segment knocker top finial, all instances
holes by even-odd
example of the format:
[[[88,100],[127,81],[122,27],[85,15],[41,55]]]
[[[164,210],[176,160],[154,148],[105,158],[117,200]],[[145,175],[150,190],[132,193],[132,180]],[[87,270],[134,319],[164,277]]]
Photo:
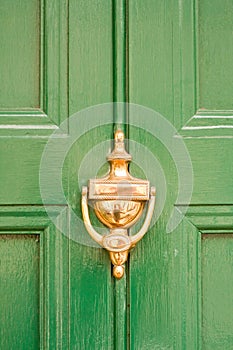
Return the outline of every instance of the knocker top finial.
[[[124,139],[124,135],[123,131],[119,130],[118,129],[115,133],[114,142],[114,148],[112,152],[107,156],[107,160],[111,162],[111,161],[116,159],[121,160],[123,160],[129,162],[132,160],[132,156],[128,153],[126,152],[125,148]]]
[[[115,133],[115,142],[124,142],[124,135],[123,131],[119,130],[118,129]]]

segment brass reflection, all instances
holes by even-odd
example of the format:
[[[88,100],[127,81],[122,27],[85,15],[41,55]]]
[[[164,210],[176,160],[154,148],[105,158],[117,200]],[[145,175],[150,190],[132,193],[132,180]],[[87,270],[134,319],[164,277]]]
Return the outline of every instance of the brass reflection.
[[[108,175],[102,178],[89,180],[88,188],[83,186],[82,197],[82,210],[85,227],[93,239],[103,247],[109,251],[111,260],[113,264],[113,275],[118,279],[122,277],[124,273],[124,264],[127,259],[129,251],[144,235],[148,230],[154,209],[155,199],[155,188],[149,186],[149,181],[135,178],[131,176],[128,170],[128,165],[132,158],[131,155],[126,152],[124,142],[124,133],[119,129],[115,134],[115,143],[113,151],[107,158],[110,164],[110,170]],[[101,222],[110,229],[110,233],[104,236],[95,231],[91,224],[88,209],[88,201],[93,207],[96,215]],[[148,203],[147,214],[141,229],[135,236],[129,236],[127,231],[140,217],[147,202]]]

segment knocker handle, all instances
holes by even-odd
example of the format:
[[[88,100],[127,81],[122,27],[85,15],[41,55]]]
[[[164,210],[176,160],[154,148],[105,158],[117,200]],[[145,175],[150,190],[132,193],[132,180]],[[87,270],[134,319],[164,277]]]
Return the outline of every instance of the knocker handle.
[[[132,236],[130,236],[132,245],[133,246],[139,241],[141,240],[148,230],[150,225],[153,214],[155,203],[155,193],[156,195],[155,187],[151,187],[151,191],[150,198],[148,205],[147,214],[143,224],[139,232],[136,234]]]
[[[100,245],[102,246],[102,242],[103,238],[93,227],[90,221],[89,213],[88,208],[88,203],[87,196],[88,190],[86,186],[83,186],[82,189],[82,213],[85,227],[89,234],[92,238],[95,241]]]

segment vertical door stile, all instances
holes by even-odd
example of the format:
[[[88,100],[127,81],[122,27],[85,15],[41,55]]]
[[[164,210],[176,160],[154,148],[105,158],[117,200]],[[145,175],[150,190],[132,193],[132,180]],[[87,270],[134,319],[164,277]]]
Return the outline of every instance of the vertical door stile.
[[[128,53],[128,38],[127,23],[128,17],[127,4],[127,0],[113,0],[112,7],[113,29],[113,103],[114,101],[113,113],[114,131],[121,129],[124,133],[127,139],[129,138],[128,131],[128,119],[127,106],[126,108],[128,97],[128,61],[127,57]],[[129,314],[127,311],[129,303],[129,297],[128,293],[129,289],[129,260],[127,261],[125,274],[121,280],[114,279],[114,350],[124,350],[129,349],[128,334]],[[128,152],[128,145],[126,141],[126,147]]]

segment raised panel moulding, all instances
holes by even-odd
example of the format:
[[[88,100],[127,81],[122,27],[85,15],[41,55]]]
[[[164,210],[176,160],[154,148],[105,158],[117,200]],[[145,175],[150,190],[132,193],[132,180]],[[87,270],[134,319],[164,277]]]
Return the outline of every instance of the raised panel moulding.
[[[179,135],[186,137],[206,137],[204,138],[213,137],[215,138],[220,137],[233,137],[233,111],[229,110],[230,111],[208,111],[198,110],[196,114],[190,118],[186,124],[182,128],[179,132]]]
[[[20,107],[20,105],[15,109],[13,105],[8,107],[0,105],[0,136],[35,136],[48,135],[62,123],[68,116],[68,76],[67,72],[68,52],[68,3],[61,0],[41,0],[39,3],[39,33],[38,58],[37,67],[38,73],[39,99],[35,107],[29,106]],[[25,15],[27,21],[27,16],[31,15],[29,10]],[[66,125],[66,130],[62,129],[66,134],[68,125]],[[35,62],[31,62],[31,65],[35,66]],[[28,44],[30,47],[30,40]]]
[[[233,120],[232,97],[231,91],[232,81],[231,77],[233,73],[232,66],[232,52],[233,48],[232,41],[228,43],[231,37],[228,33],[233,32],[233,27],[230,15],[232,8],[232,2],[227,0],[225,6],[230,9],[228,10],[217,2],[219,1],[214,1],[215,12],[211,12],[213,8],[213,3],[205,0],[200,2],[196,0],[188,2],[183,0],[179,5],[187,16],[179,16],[174,28],[173,70],[174,72],[173,83],[175,96],[178,96],[174,100],[174,114],[175,124],[178,130],[177,136],[188,138],[198,137],[213,138],[229,138],[233,137]],[[228,23],[225,26],[221,25],[223,21]]]
[[[233,233],[233,205],[193,205],[189,206],[185,216],[202,234],[221,233]],[[177,205],[176,208],[179,212],[183,213],[184,209],[186,210],[188,206],[182,205]]]

